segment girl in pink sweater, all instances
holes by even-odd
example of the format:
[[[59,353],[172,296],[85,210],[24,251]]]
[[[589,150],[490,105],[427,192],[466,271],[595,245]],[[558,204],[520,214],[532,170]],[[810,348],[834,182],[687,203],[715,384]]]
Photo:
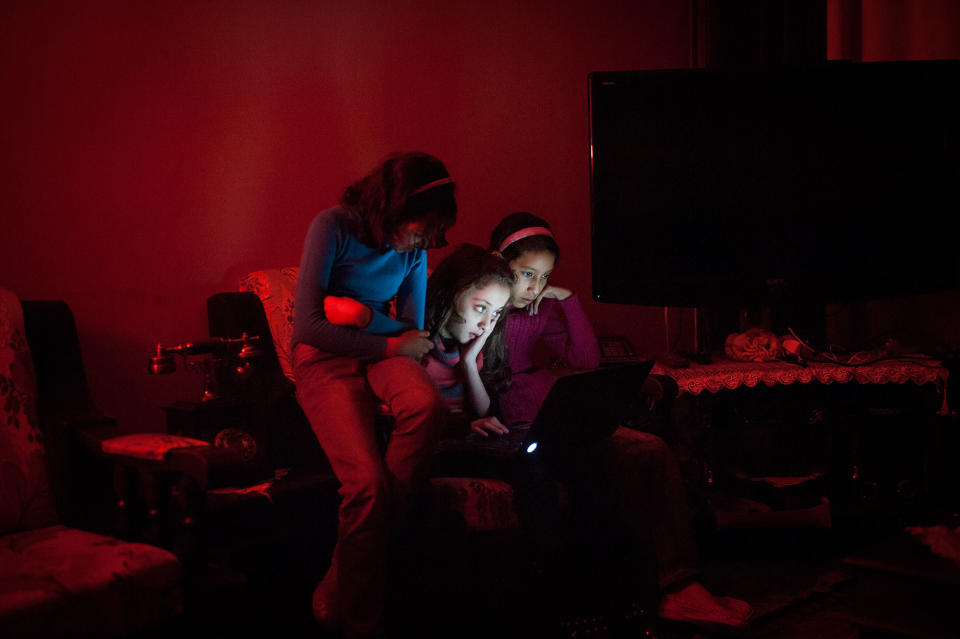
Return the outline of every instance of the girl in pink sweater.
[[[696,580],[696,550],[691,530],[684,487],[676,460],[663,440],[653,435],[620,426],[612,436],[577,452],[568,484],[576,508],[579,502],[582,516],[594,518],[633,540],[651,540],[657,565],[657,580],[661,595],[658,612],[661,617],[684,622],[744,627],[753,611],[747,603],[735,599],[714,597]],[[505,320],[506,340],[513,383],[500,396],[502,419],[508,428],[531,422],[556,378],[552,371],[534,366],[535,348],[544,347],[557,362],[568,368],[596,368],[600,363],[596,337],[574,292],[548,283],[560,251],[546,220],[522,211],[507,216],[492,231],[490,249],[507,260],[515,276],[511,311]]]

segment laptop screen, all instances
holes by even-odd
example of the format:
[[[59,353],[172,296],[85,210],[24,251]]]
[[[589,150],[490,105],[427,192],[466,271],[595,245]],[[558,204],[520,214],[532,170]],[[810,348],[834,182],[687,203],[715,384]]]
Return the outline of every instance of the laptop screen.
[[[570,374],[559,378],[552,387],[528,432],[521,449],[521,454],[537,453],[546,456],[564,456],[581,447],[608,436],[631,417],[640,413],[644,400],[641,393],[643,384],[653,365],[652,360],[637,363]]]

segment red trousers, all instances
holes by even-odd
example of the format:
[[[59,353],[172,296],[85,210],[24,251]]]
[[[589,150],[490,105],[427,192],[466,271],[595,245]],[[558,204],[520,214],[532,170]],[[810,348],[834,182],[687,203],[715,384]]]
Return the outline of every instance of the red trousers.
[[[301,343],[294,349],[294,370],[297,386],[297,397],[341,485],[338,536],[332,565],[336,567],[337,593],[335,602],[345,638],[382,636],[387,543],[406,514],[425,477],[448,412],[441,395],[420,364],[406,357],[396,357],[366,364],[355,358],[325,353]],[[380,403],[386,404],[394,415],[395,425],[383,454],[375,425]]]

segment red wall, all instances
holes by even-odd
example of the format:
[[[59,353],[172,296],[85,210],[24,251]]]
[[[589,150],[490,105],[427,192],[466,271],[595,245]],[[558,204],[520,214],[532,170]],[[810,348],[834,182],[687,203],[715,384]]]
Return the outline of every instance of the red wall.
[[[22,2],[0,8],[2,170],[2,230],[0,234],[0,284],[27,299],[66,299],[76,314],[92,390],[102,409],[118,418],[125,430],[157,430],[163,425],[158,405],[199,392],[199,377],[183,372],[162,379],[147,375],[147,361],[156,343],[170,344],[206,336],[204,301],[213,292],[235,289],[239,278],[251,270],[298,263],[305,228],[315,212],[334,204],[343,188],[392,150],[428,150],[445,160],[459,184],[460,220],[450,240],[483,242],[499,216],[525,208],[550,219],[567,251],[556,277],[589,299],[586,75],[596,69],[680,67],[688,64],[687,5],[673,0],[544,2],[242,2],[232,1],[133,3]],[[659,339],[661,310],[631,308],[623,311],[635,340],[644,344],[646,327]],[[600,330],[610,333],[622,317],[608,308],[591,308]]]
[[[0,10],[0,158],[0,284],[29,299],[65,299],[75,310],[93,392],[99,404],[129,431],[161,429],[160,404],[198,394],[200,379],[185,372],[158,379],[147,374],[147,361],[156,343],[170,344],[205,336],[204,299],[213,292],[235,289],[239,278],[251,270],[298,263],[304,229],[314,213],[334,203],[344,187],[390,151],[421,149],[443,158],[458,181],[461,218],[449,239],[483,243],[498,217],[522,208],[548,217],[566,251],[555,280],[579,291],[599,332],[627,334],[644,353],[664,349],[663,309],[601,305],[589,301],[589,202],[587,148],[586,75],[593,70],[684,67],[689,63],[689,3],[674,0],[483,2],[408,0],[393,2],[209,1],[201,2],[6,2]],[[949,0],[878,2],[862,2],[862,58],[960,57],[957,4]],[[690,312],[674,310],[673,341],[689,347]],[[848,2],[830,1],[832,20]]]

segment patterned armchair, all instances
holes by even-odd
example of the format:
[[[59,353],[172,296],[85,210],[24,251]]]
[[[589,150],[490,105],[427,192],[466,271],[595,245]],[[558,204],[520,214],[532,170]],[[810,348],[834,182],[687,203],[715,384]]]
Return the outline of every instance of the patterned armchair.
[[[174,556],[162,549],[129,542],[73,526],[87,526],[90,522],[79,515],[92,512],[90,496],[109,495],[109,472],[106,487],[86,486],[83,479],[98,475],[71,453],[86,441],[95,442],[113,431],[113,423],[98,414],[88,395],[72,313],[64,302],[20,302],[12,292],[0,288],[0,637],[35,637],[80,636],[119,637],[141,632],[178,616],[181,612],[180,565]]]

